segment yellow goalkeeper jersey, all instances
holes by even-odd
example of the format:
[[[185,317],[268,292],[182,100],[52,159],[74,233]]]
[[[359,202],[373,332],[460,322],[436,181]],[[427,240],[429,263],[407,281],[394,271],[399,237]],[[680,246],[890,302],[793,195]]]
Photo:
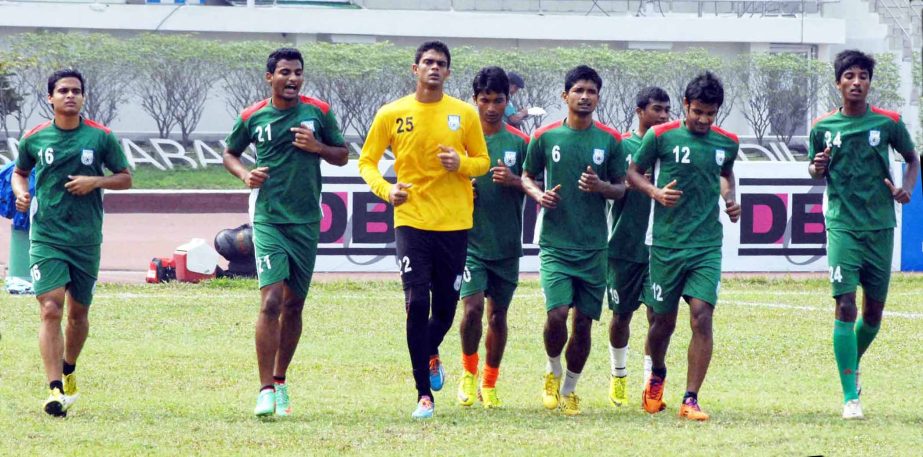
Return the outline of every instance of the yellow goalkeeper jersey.
[[[376,115],[362,149],[359,161],[359,173],[377,196],[388,202],[391,184],[384,179],[379,169],[378,164],[386,148],[390,147],[395,158],[394,167],[398,182],[411,184],[407,201],[394,209],[395,227],[408,226],[423,230],[442,231],[464,230],[472,228],[473,198],[471,178],[486,174],[491,164],[476,107],[445,94],[439,102],[425,103],[417,101],[414,93],[383,106]],[[454,148],[460,156],[460,168],[454,172],[446,171],[438,157],[441,145]]]

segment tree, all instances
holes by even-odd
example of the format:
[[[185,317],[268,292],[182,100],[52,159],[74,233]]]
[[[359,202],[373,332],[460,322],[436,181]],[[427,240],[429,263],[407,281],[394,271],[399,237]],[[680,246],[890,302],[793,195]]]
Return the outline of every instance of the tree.
[[[741,104],[742,94],[743,88],[739,85],[740,81],[736,74],[739,70],[739,62],[732,59],[721,62],[719,73],[723,80],[724,90],[724,102],[717,115],[715,123],[719,126],[723,125],[735,108]]]
[[[344,131],[352,128],[364,141],[376,113],[381,106],[413,91],[414,85],[410,69],[414,52],[407,48],[399,48],[389,42],[370,44],[338,44],[316,43],[301,49],[305,59],[306,90],[331,103]]]
[[[137,61],[127,42],[107,34],[95,33],[86,34],[41,32],[16,35],[11,38],[10,49],[21,56],[31,56],[33,69],[23,75],[30,80],[32,95],[40,100],[44,100],[47,93],[47,77],[55,71],[66,68],[72,68],[81,72],[85,81],[85,100],[83,110],[85,116],[107,125],[117,118],[120,107],[127,102],[131,80],[126,77],[125,69],[133,67]],[[50,119],[54,115],[50,104],[39,102],[38,106],[43,116]]]
[[[721,77],[716,70],[722,68],[722,61],[705,50],[696,48],[680,52],[648,52],[645,57],[649,59],[655,73],[651,74],[651,81],[660,86],[670,94],[672,102],[671,109],[673,118],[681,118],[683,114],[682,102],[686,87],[691,79],[697,75],[707,70],[712,71]],[[725,86],[726,98],[721,110],[730,112],[734,100],[729,101],[727,95],[729,82],[727,76],[721,80]]]
[[[217,44],[213,41],[203,40],[189,35],[142,34],[131,40],[139,60],[138,67],[141,77],[135,79],[135,88],[141,98],[141,108],[150,115],[155,122],[161,137],[168,138],[174,127],[179,127],[183,144],[189,144],[189,139],[201,118],[213,79],[213,72],[219,65]]]
[[[773,55],[767,54],[750,54],[739,57],[738,71],[734,72],[736,82],[742,95],[741,112],[756,138],[758,144],[762,145],[765,136],[770,126],[770,101],[773,95],[770,91],[772,72],[765,69],[770,66]]]
[[[11,79],[13,75],[9,74],[10,68],[9,56],[0,56],[0,129],[2,129],[5,137],[9,138],[8,116],[13,115],[19,111],[23,102],[23,97],[14,89]]]
[[[901,95],[901,82],[900,69],[896,61],[894,53],[881,53],[875,55],[876,63],[871,86],[868,98],[868,102],[873,105],[890,110],[900,110],[904,104],[904,99]]]
[[[820,88],[828,75],[826,64],[791,53],[771,54],[763,63],[761,70],[767,73],[765,80],[767,93],[771,94],[769,101],[769,117],[771,130],[778,141],[788,144],[793,136],[807,125],[809,115],[818,103]]]
[[[647,57],[652,53],[638,50],[616,51],[608,50],[608,57],[603,57],[595,63],[603,80],[603,86],[597,111],[597,118],[602,122],[612,126],[621,131],[629,131],[634,123],[637,104],[637,95],[640,90],[650,85],[656,72],[656,68],[651,64],[652,60]]]
[[[222,87],[221,96],[224,100],[226,110],[231,116],[236,118],[243,109],[260,100],[268,98],[271,94],[271,90],[265,79],[266,68],[261,63],[265,62],[271,52],[280,46],[276,43],[261,41],[232,41],[220,44],[217,48],[217,57],[220,61]]]
[[[3,110],[0,114],[3,119],[3,129],[6,136],[10,137],[10,128],[9,117],[12,117],[17,131],[20,136],[26,131],[27,124],[40,105],[45,103],[46,93],[36,95],[35,81],[41,70],[37,69],[36,59],[24,56],[14,51],[0,52],[0,61],[4,61],[3,94]]]

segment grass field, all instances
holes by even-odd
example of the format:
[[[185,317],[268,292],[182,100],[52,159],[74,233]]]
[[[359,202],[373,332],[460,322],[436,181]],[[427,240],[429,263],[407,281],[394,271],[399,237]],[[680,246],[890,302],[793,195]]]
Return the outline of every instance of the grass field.
[[[826,281],[811,279],[726,279],[715,318],[715,357],[699,399],[713,419],[706,423],[688,423],[675,417],[685,381],[685,352],[690,334],[685,319],[678,327],[668,359],[667,412],[651,417],[639,408],[641,353],[632,349],[629,362],[632,405],[616,409],[608,405],[607,317],[594,327],[593,351],[577,390],[583,398],[583,415],[573,419],[542,409],[539,393],[545,362],[541,334],[544,311],[537,281],[523,282],[510,311],[511,334],[498,385],[505,410],[461,409],[453,401],[460,368],[457,324],[451,330],[441,351],[449,372],[446,389],[436,394],[436,418],[426,424],[409,420],[415,397],[404,339],[402,297],[398,281],[358,283],[346,280],[314,284],[305,311],[305,332],[288,377],[296,414],[284,420],[259,420],[250,416],[258,388],[252,339],[258,296],[254,281],[221,281],[202,285],[100,286],[91,314],[91,335],[77,368],[82,396],[66,420],[49,418],[41,410],[45,387],[36,340],[38,316],[34,299],[3,296],[0,311],[0,454],[7,455],[453,455],[918,455],[923,447],[923,331],[923,312],[919,309],[923,277],[898,276],[893,279],[888,313],[881,333],[863,361],[863,404],[868,420],[859,423],[840,420],[841,398],[831,346],[832,305]],[[641,348],[645,322],[635,318],[631,347]]]
[[[185,166],[176,165],[173,170],[163,171],[150,166],[140,165],[132,171],[133,179],[133,189],[207,189],[211,190],[224,189],[232,189],[241,190],[245,189],[242,182],[228,173],[222,165],[211,165],[206,168],[193,169]]]

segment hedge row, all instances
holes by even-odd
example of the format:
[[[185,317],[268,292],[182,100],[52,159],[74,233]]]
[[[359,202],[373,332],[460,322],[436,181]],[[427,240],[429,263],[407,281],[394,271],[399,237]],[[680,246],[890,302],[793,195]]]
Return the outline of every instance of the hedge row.
[[[222,99],[229,114],[234,115],[250,103],[269,96],[264,78],[264,59],[281,44],[267,41],[214,41],[188,35],[142,34],[126,39],[104,34],[30,33],[10,36],[0,54],[0,127],[7,136],[11,130],[22,131],[35,113],[47,118],[52,114],[45,100],[47,76],[56,68],[71,67],[81,70],[87,79],[86,116],[111,124],[126,103],[138,103],[155,122],[162,138],[178,131],[185,143],[196,129],[208,98]],[[701,49],[678,52],[614,50],[601,46],[523,50],[460,47],[453,49],[452,75],[447,84],[448,93],[466,99],[470,97],[472,76],[483,66],[496,65],[521,73],[528,86],[513,99],[518,106],[553,106],[559,103],[565,71],[578,64],[589,64],[599,71],[604,81],[597,118],[624,131],[632,125],[636,91],[653,83],[666,89],[674,99],[673,108],[679,116],[681,94],[689,78],[706,69],[717,73],[725,83],[726,101],[717,121],[721,124],[733,110],[744,116],[759,142],[771,131],[782,142],[803,126],[811,112],[834,106],[839,102],[830,65],[791,54],[744,54],[727,61]],[[348,44],[311,43],[300,48],[305,57],[306,92],[330,102],[345,129],[364,137],[379,106],[414,90],[410,68],[415,50],[386,43]],[[902,107],[899,72],[893,54],[879,55],[871,99],[880,106],[893,109]],[[535,117],[525,129],[531,131],[544,120]]]

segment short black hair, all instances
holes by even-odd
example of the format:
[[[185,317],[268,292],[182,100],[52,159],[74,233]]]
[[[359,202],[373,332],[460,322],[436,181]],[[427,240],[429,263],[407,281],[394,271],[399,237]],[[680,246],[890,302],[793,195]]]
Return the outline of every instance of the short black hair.
[[[497,66],[491,66],[480,69],[474,78],[472,85],[473,93],[475,97],[482,93],[492,92],[498,94],[502,93],[509,99],[510,79],[505,71],[501,68]]]
[[[670,98],[667,92],[662,88],[655,86],[650,86],[644,88],[639,91],[636,97],[636,107],[645,110],[651,101],[670,103]]]
[[[55,71],[48,79],[47,84],[48,96],[53,95],[55,87],[58,81],[64,78],[75,78],[80,81],[81,91],[85,92],[85,83],[83,75],[75,69],[68,68]]]
[[[568,92],[579,80],[593,81],[596,85],[598,90],[602,90],[602,80],[596,70],[586,65],[580,65],[569,70],[565,77],[565,92]]]
[[[272,52],[267,59],[266,67],[267,73],[274,73],[276,69],[278,62],[282,60],[287,60],[292,61],[296,60],[300,62],[303,69],[304,65],[304,61],[302,55],[298,49],[283,47]]]
[[[698,75],[691,80],[686,87],[684,95],[686,102],[690,104],[694,101],[698,101],[705,104],[715,104],[719,107],[723,104],[724,98],[724,92],[723,85],[719,78],[710,71],[706,71]]]
[[[511,71],[507,74],[511,85],[515,85],[521,89],[526,87],[524,80],[519,74]]]
[[[871,80],[876,62],[874,58],[870,55],[857,50],[845,50],[836,55],[834,62],[835,80],[838,83],[843,73],[853,67],[859,67],[860,69],[868,71],[870,81]]]
[[[446,56],[447,64],[447,68],[451,68],[451,55],[448,47],[445,43],[435,40],[425,42],[416,49],[414,64],[419,64],[423,54],[427,51],[434,50],[443,54]]]

